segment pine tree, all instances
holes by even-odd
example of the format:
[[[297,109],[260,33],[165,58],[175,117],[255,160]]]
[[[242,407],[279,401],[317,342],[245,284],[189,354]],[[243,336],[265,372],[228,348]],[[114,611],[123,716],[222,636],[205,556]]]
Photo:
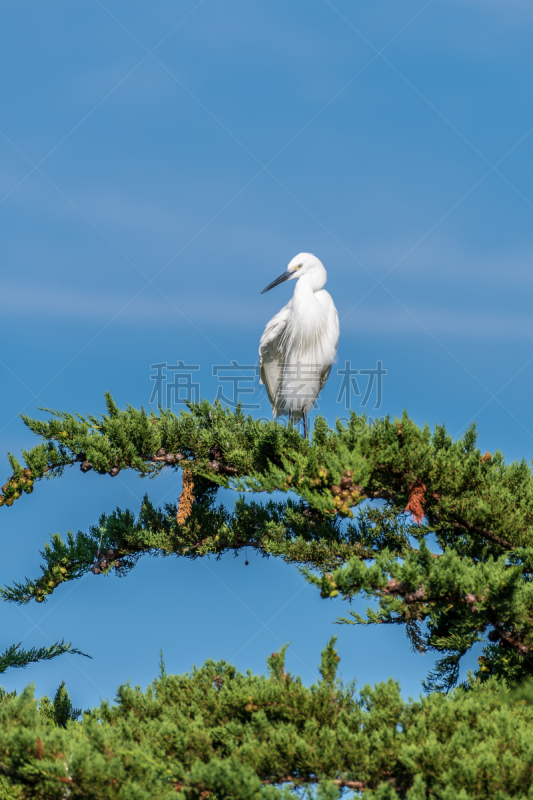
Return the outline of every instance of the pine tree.
[[[447,695],[438,691],[416,701],[403,701],[395,680],[357,691],[336,677],[340,658],[333,638],[322,652],[319,682],[309,687],[285,669],[285,647],[267,658],[268,675],[241,674],[228,663],[211,661],[185,675],[168,675],[164,669],[145,691],[127,684],[120,687],[114,705],[105,702],[84,714],[81,722],[66,719],[65,726],[50,723],[33,698],[31,688],[0,703],[0,771],[10,798],[63,800],[69,798],[156,800],[164,798],[183,800],[230,798],[237,800],[288,800],[295,788],[309,799],[338,800],[344,791],[362,793],[366,800],[456,800],[527,800],[533,791],[533,686],[510,690],[500,680],[476,681]]]
[[[348,599],[359,593],[377,599],[377,608],[368,609],[365,617],[352,613],[339,616],[340,624],[402,624],[415,651],[437,651],[441,656],[425,683],[432,709],[468,717],[469,703],[482,705],[489,720],[505,691],[533,675],[533,541],[533,476],[526,462],[506,464],[501,453],[481,453],[474,425],[456,442],[442,426],[420,428],[408,417],[368,424],[365,418],[352,413],[349,423],[332,429],[319,416],[309,442],[293,428],[262,422],[204,401],[177,415],[168,409],[149,413],[129,407],[121,411],[107,394],[105,414],[99,416],[71,414],[45,409],[48,420],[22,419],[41,442],[23,455],[23,464],[10,454],[12,474],[2,490],[0,505],[6,508],[74,465],[114,477],[127,468],[142,476],[155,477],[164,468],[182,471],[183,487],[179,502],[155,508],[146,495],[139,510],[120,509],[100,517],[88,531],[54,536],[45,546],[40,577],[1,588],[3,600],[16,603],[45,602],[60,583],[77,579],[89,571],[103,577],[113,570],[125,576],[143,555],[158,553],[193,559],[247,547],[296,565],[324,598]],[[412,767],[409,779],[393,778],[374,797],[425,797],[429,771]],[[458,683],[461,658],[479,641],[485,644],[478,668],[467,684],[445,699]],[[185,777],[185,773],[175,781],[187,796],[222,790],[205,779]],[[232,510],[217,504],[218,487],[234,489],[238,496]],[[224,767],[230,775],[238,744],[225,744]],[[331,645],[320,673],[329,686],[334,657]],[[279,653],[269,664],[277,680],[285,680]],[[252,498],[253,494],[286,493],[285,502]],[[505,701],[505,713],[520,719],[522,705]],[[324,763],[312,774],[332,777],[339,772]],[[385,708],[398,706],[391,690],[383,690]],[[361,778],[366,797],[380,783]],[[500,798],[523,796],[504,787]],[[484,793],[484,776],[477,797],[497,796]],[[267,777],[250,786],[271,786]],[[526,720],[529,700],[521,699]],[[271,783],[280,782],[283,773],[277,772]],[[256,705],[254,693],[246,705]],[[522,776],[528,788],[533,779]]]
[[[76,721],[82,712],[81,709],[74,708],[63,680],[58,688],[52,702],[46,695],[41,698],[38,705],[39,718],[46,723],[64,728],[66,728],[69,720]]]

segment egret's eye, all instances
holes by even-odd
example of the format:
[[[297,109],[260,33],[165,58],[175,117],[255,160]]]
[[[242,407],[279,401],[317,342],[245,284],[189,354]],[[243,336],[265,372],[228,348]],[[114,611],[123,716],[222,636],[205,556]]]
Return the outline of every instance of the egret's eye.
[[[300,265],[297,265],[296,269],[299,270],[302,268],[303,264],[298,264]]]

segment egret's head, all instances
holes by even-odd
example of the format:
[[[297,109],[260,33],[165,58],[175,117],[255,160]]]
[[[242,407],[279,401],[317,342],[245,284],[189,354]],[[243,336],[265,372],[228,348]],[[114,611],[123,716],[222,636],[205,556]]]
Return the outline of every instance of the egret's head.
[[[322,264],[318,258],[312,254],[308,253],[300,253],[291,260],[286,271],[265,288],[262,292],[263,293],[285,281],[299,278],[309,274],[320,273],[320,277],[323,277],[322,286],[325,282],[325,277],[326,273]]]

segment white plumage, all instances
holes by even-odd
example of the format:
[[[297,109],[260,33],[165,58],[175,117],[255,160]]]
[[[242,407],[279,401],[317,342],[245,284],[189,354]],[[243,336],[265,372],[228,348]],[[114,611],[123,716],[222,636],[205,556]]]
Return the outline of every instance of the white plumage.
[[[329,375],[336,356],[339,334],[338,315],[331,296],[323,288],[327,279],[326,270],[318,258],[308,253],[300,253],[289,263],[287,271],[265,288],[264,292],[285,281],[293,279],[297,281],[292,298],[283,309],[270,320],[266,327],[260,342],[260,380],[265,386],[272,406],[274,417],[289,415],[290,420],[295,423],[303,418],[305,435],[307,436],[306,415],[313,406]]]

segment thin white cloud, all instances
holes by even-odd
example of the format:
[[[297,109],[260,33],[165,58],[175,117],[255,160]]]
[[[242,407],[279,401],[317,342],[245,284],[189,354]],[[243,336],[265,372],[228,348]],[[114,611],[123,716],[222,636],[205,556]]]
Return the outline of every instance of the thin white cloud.
[[[470,284],[479,285],[480,281],[493,284],[529,288],[533,285],[533,247],[517,247],[513,250],[506,249],[498,253],[466,250],[445,240],[430,239],[411,250],[416,242],[406,240],[396,241],[362,250],[360,256],[364,263],[369,265],[379,279],[392,269],[391,276],[428,279],[435,275],[452,283],[460,279],[462,288]]]
[[[533,337],[533,316],[498,315],[472,310],[450,310],[415,306],[406,311],[400,306],[396,309],[376,307],[356,309],[341,322],[341,331],[366,334],[400,337],[427,336],[426,329],[438,337],[457,337],[463,340],[478,340],[519,341],[526,338],[530,341]]]
[[[252,300],[242,303],[242,297],[222,296],[213,297],[179,294],[168,296],[174,307],[150,287],[131,303],[135,293],[110,295],[71,289],[55,289],[50,287],[12,283],[4,286],[0,301],[0,316],[5,320],[16,320],[21,324],[26,324],[28,320],[45,319],[57,321],[85,320],[105,323],[118,314],[114,324],[121,327],[143,323],[163,324],[183,322],[179,309],[196,325],[203,329],[222,328],[257,330],[268,317],[264,303]],[[383,305],[378,292],[373,302],[364,303],[342,319],[349,309],[340,307],[341,333],[413,337],[424,333],[424,325],[436,336],[457,336],[463,339],[494,339],[510,341],[533,338],[533,317],[529,315],[496,314],[469,309],[417,306],[410,307],[411,314],[400,306],[396,308],[388,301]]]
[[[42,319],[67,322],[71,320],[100,321],[104,323],[118,315],[115,324],[128,325],[146,322],[157,323],[167,323],[183,319],[179,311],[196,324],[216,323],[217,325],[246,326],[257,322],[258,309],[249,304],[243,305],[237,300],[229,298],[223,302],[219,296],[210,298],[198,296],[170,295],[168,301],[149,287],[135,299],[136,291],[126,294],[91,293],[85,290],[54,288],[44,285],[40,285],[4,284],[0,298],[0,317],[5,320],[16,319],[22,324],[27,324],[29,320]]]

